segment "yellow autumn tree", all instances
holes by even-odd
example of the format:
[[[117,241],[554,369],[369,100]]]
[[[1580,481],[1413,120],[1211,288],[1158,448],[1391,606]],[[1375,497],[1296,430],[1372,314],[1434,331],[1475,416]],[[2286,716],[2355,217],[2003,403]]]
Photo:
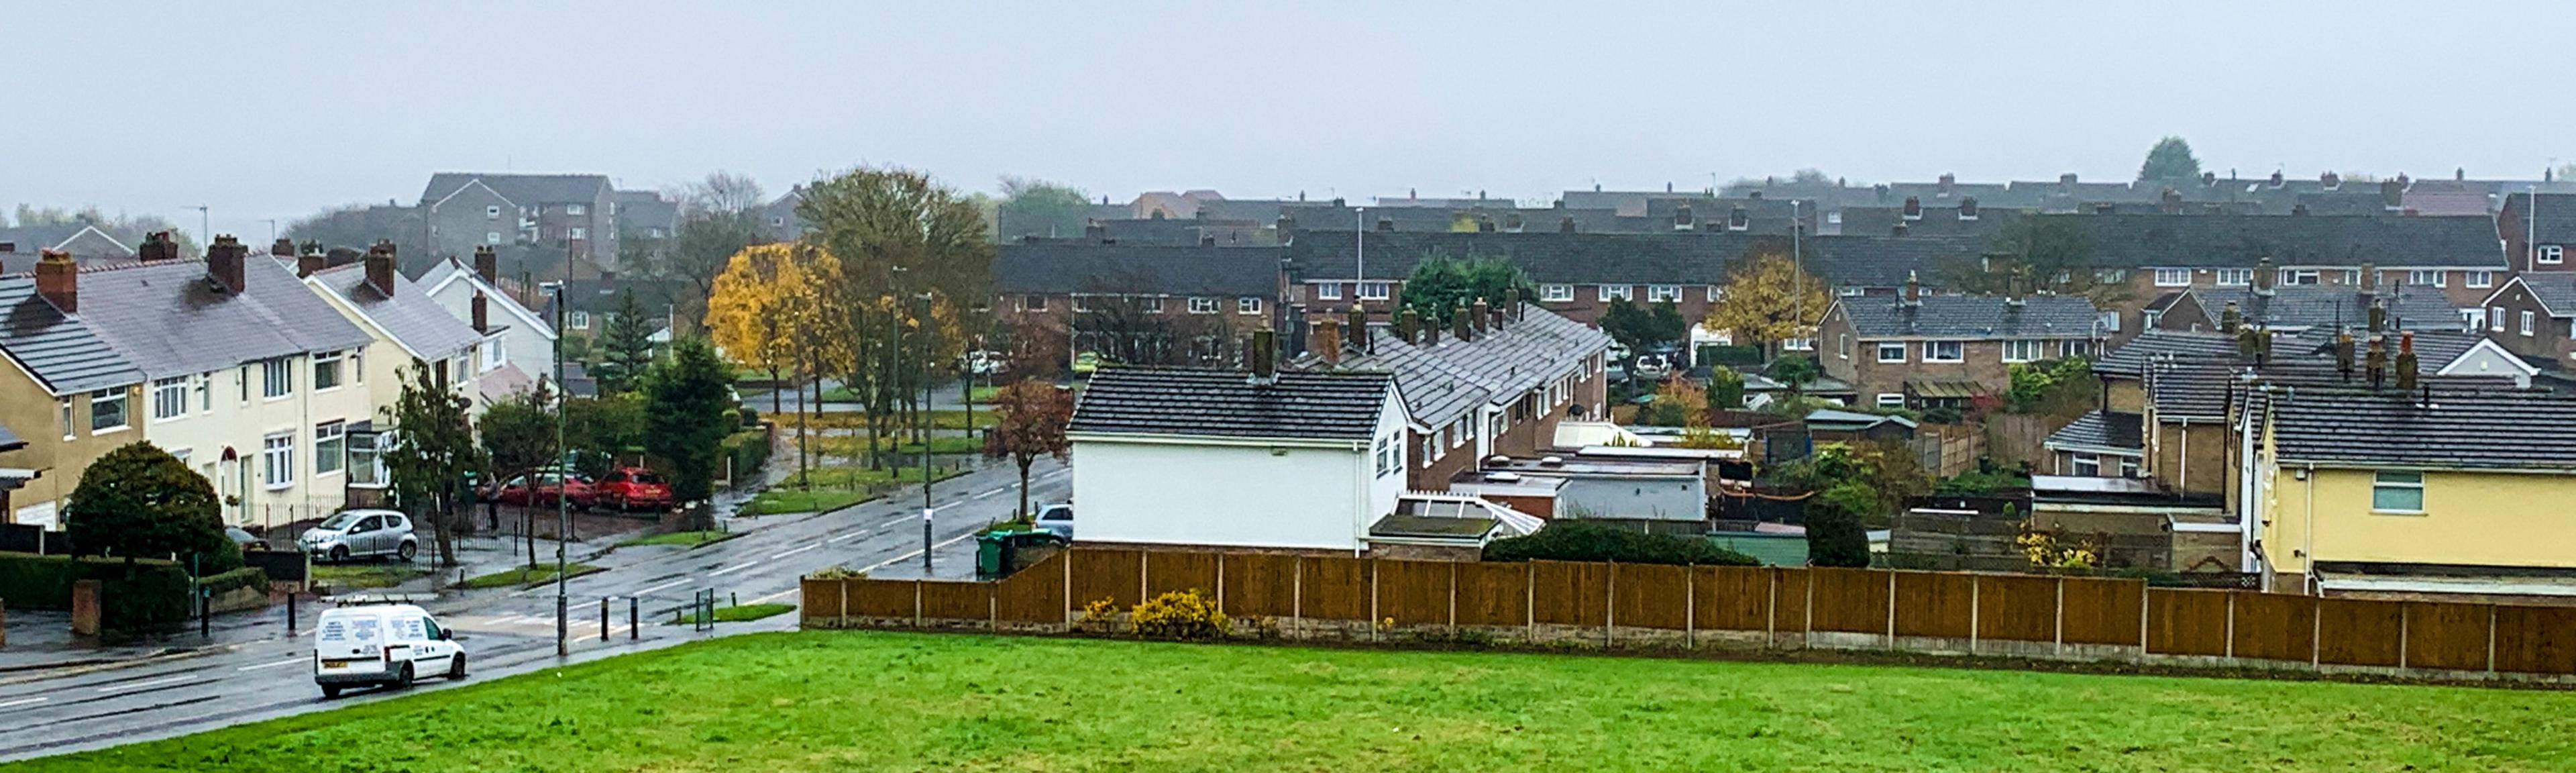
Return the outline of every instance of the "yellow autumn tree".
[[[1738,341],[1766,346],[1785,340],[1810,336],[1830,305],[1826,284],[1814,275],[1802,272],[1789,255],[1770,251],[1737,265],[1730,275],[1718,302],[1712,306],[1704,325],[1713,330],[1731,330]]]
[[[774,382],[789,374],[802,375],[817,371],[823,354],[818,343],[832,338],[819,329],[826,316],[819,313],[821,295],[838,264],[827,251],[793,243],[750,246],[734,255],[714,281],[705,322],[714,342],[736,363],[767,372]],[[773,390],[773,413],[778,412],[779,390]]]

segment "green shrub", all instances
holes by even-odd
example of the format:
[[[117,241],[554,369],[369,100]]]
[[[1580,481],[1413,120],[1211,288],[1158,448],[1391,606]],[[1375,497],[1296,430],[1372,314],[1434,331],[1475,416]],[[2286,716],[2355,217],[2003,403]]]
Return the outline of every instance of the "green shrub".
[[[1808,500],[1804,517],[1809,543],[1810,564],[1814,566],[1864,568],[1870,565],[1868,539],[1861,512],[1874,504],[1878,496],[1863,483],[1847,481],[1828,488]]]
[[[728,435],[722,443],[721,455],[732,460],[732,476],[735,481],[756,480],[768,457],[770,450],[768,433],[757,428]]]
[[[187,574],[174,562],[138,558],[131,563],[119,558],[85,557],[75,560],[66,556],[0,552],[0,599],[11,609],[70,610],[73,584],[78,580],[91,579],[102,581],[102,627],[114,631],[145,631],[173,627],[186,620],[192,607]]]
[[[246,566],[235,570],[199,578],[199,588],[216,595],[220,595],[244,588],[252,588],[267,589],[269,581],[264,571],[257,567]]]
[[[1716,546],[1706,540],[1645,533],[1604,524],[1577,520],[1556,520],[1532,535],[1496,540],[1484,547],[1483,561],[1545,560],[1683,565],[1695,564],[1739,566],[1760,566],[1755,558]]]

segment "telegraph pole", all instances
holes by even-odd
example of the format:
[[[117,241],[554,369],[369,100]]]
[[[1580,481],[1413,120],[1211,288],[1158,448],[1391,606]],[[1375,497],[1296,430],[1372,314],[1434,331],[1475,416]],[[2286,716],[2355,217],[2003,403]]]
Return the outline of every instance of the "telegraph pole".
[[[922,308],[917,334],[917,370],[923,383],[922,417],[925,425],[920,453],[923,482],[923,561],[926,578],[932,570],[933,522],[931,451],[932,436],[935,432],[935,414],[931,411],[932,393],[928,368],[928,345],[931,333],[932,293],[921,293]]]
[[[569,393],[565,378],[566,371],[562,345],[566,299],[566,283],[557,283],[554,289],[554,325],[556,333],[553,350],[555,363],[556,401],[556,473],[559,479],[556,500],[558,512],[557,552],[557,594],[555,600],[557,647],[559,657],[569,654],[568,624],[568,598],[566,584],[566,539],[569,534],[567,492],[571,472],[564,464],[566,413]]]

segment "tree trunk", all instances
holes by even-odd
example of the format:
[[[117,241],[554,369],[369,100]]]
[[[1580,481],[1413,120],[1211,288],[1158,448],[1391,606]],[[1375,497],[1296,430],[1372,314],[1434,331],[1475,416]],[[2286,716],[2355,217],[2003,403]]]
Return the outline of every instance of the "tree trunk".
[[[523,509],[523,529],[527,554],[528,568],[533,571],[536,567],[536,543],[534,533],[534,512],[532,507]]]
[[[434,498],[434,505],[437,509],[434,519],[437,556],[439,565],[445,567],[453,567],[457,565],[454,547],[454,515],[451,496],[443,494]]]
[[[772,384],[773,410],[769,413],[773,416],[782,411],[781,388],[787,385],[780,383],[781,378],[779,369],[774,366],[768,369]]]
[[[1030,510],[1029,472],[1033,457],[1022,456],[1018,461],[1020,482],[1020,491],[1019,518],[1033,518],[1033,514]]]

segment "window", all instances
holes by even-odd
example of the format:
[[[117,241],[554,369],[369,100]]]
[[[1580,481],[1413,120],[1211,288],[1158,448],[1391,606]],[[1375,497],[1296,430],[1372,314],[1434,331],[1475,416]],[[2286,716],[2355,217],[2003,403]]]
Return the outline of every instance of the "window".
[[[1245,315],[1257,315],[1261,313],[1262,305],[1262,299],[1258,297],[1239,297],[1238,302],[1238,313]]]
[[[2250,285],[2252,280],[2252,269],[2246,268],[2222,268],[2217,270],[2215,283],[2219,286],[2243,286]]]
[[[1866,293],[1866,288],[1859,286],[1845,286],[1835,289],[1838,295],[1844,297],[1863,297]]]
[[[784,227],[785,221],[784,217],[772,217],[770,220],[771,227]]]
[[[2128,281],[2128,271],[2124,269],[2095,269],[2096,283],[2107,284],[2120,284]]]
[[[198,410],[202,412],[211,412],[211,393],[210,389],[213,373],[198,374],[194,379],[194,384],[198,405]]]
[[[238,370],[236,383],[240,393],[240,402],[244,404],[248,403],[250,399],[250,366],[244,365]]]
[[[153,420],[165,420],[182,417],[187,412],[189,379],[185,377],[157,379],[152,382],[153,396]]]
[[[334,421],[317,425],[315,433],[315,466],[314,473],[317,477],[342,471],[346,462],[346,435],[344,422]]]
[[[498,245],[502,243],[502,236],[500,232],[494,231],[490,231],[486,233],[486,243],[492,245]]]
[[[365,383],[364,347],[358,349],[350,350],[349,361],[354,382],[361,384]]]
[[[1140,309],[1146,313],[1158,314],[1163,312],[1164,298],[1160,296],[1149,296],[1140,299]]]
[[[448,361],[451,366],[449,370],[454,374],[451,382],[460,386],[466,383],[471,377],[469,371],[470,359],[464,356],[460,356]]]
[[[565,214],[572,216],[581,216],[586,214],[586,206],[579,204],[569,204],[565,206]]]
[[[568,236],[571,239],[587,239],[586,229],[582,227],[573,227],[569,229]]]
[[[2007,340],[2002,342],[2002,361],[2010,363],[2030,362],[2044,358],[2043,342],[2038,340]]]
[[[1625,300],[1632,298],[1633,286],[1621,285],[1598,285],[1598,300],[1606,302],[1615,298]]]
[[[1816,343],[1810,338],[1789,338],[1781,341],[1779,345],[1782,351],[1813,351]]]
[[[2140,471],[2140,461],[2137,457],[2117,456],[2117,468],[2119,476],[2125,478],[2138,478]]]
[[[2526,310],[2519,313],[2519,333],[2526,337],[2532,335],[2535,329],[2535,315],[2533,311]]]
[[[2073,475],[2085,477],[2100,477],[2100,459],[2098,455],[2084,453],[2072,454],[2071,463],[2071,471]]]
[[[1384,477],[1390,474],[1400,466],[1397,458],[1399,450],[1392,438],[1381,437],[1375,441],[1374,452],[1375,473],[1376,477]]]
[[[1705,287],[1706,301],[1713,303],[1718,302],[1722,296],[1722,288],[1717,285],[1709,285]]]
[[[584,330],[590,328],[590,321],[588,313],[584,311],[571,311],[570,316],[569,328]]]
[[[2154,270],[2154,285],[2160,287],[2176,287],[2189,286],[2191,282],[2191,269],[2177,268],[2159,268]]]
[[[2489,324],[2491,332],[2500,332],[2504,331],[2506,309],[2500,307],[2491,307]]]
[[[1963,343],[1959,341],[1925,341],[1922,345],[1924,362],[1938,363],[1959,362],[1963,361]]]
[[[2464,281],[2463,286],[2467,288],[2487,288],[2493,286],[2493,272],[2489,270],[2472,270],[2464,272]]]
[[[263,376],[262,396],[271,399],[284,397],[293,391],[292,376],[292,358],[280,358],[262,362]]]
[[[313,357],[313,384],[316,391],[332,389],[342,385],[342,365],[345,359],[345,353],[337,351],[316,353]]]
[[[496,340],[489,340],[481,343],[481,352],[482,370],[486,372],[497,368],[505,363],[505,348]]]
[[[1430,466],[1439,450],[1439,436],[1427,434],[1420,439],[1420,452],[1417,460],[1419,465],[1426,468]]]
[[[1573,286],[1569,284],[1548,284],[1541,287],[1542,300],[1550,302],[1564,302],[1571,301],[1573,297]]]
[[[2361,272],[2357,269],[2348,269],[2343,272],[2342,278],[2340,284],[2347,286],[2358,286],[2361,282]]]
[[[262,453],[262,482],[270,490],[286,488],[292,485],[294,469],[293,459],[294,437],[291,433],[266,436],[263,440]]]
[[[68,441],[76,437],[76,429],[73,423],[73,407],[71,399],[65,398],[59,402],[59,422],[62,428],[63,438]]]
[[[127,413],[127,391],[121,388],[95,391],[90,393],[91,409],[91,419],[90,426],[93,433],[122,429],[128,426]]]
[[[2560,264],[2563,260],[2563,253],[2561,245],[2541,245],[2538,254],[2538,262],[2544,264]]]
[[[1843,223],[1843,213],[1838,210],[1826,212],[1826,221],[1828,224],[1839,225]]]
[[[372,486],[381,485],[386,480],[379,451],[381,435],[371,433],[347,434],[345,444],[346,452],[347,482],[352,485]]]
[[[1023,297],[1021,301],[1021,309],[1025,311],[1045,311],[1047,307],[1047,299],[1044,295],[1032,294]]]
[[[1881,363],[1901,363],[1906,361],[1907,357],[1906,352],[1907,346],[1901,342],[1881,342],[1876,345],[1877,353],[1877,361]]]
[[[1677,302],[1680,294],[1680,287],[1676,285],[1649,285],[1648,290],[1648,302],[1659,302],[1672,301]]]
[[[1837,357],[1843,359],[1849,359],[1851,356],[1852,346],[1850,334],[1838,334],[1837,343]]]
[[[2319,270],[2296,270],[2284,272],[2283,284],[2294,285],[2317,285],[2321,282]]]
[[[2407,284],[2418,286],[2441,287],[2445,286],[2446,272],[2438,270],[2409,270],[2407,277]]]
[[[2153,329],[2159,326],[2164,313],[2162,310],[2149,309],[2142,311],[2142,329]]]
[[[1315,298],[1319,300],[1340,300],[1343,296],[1343,287],[1341,282],[1325,282],[1314,284]]]
[[[2081,356],[2091,357],[2093,349],[2093,342],[2085,340],[2060,340],[2059,357]]]
[[[1363,300],[1384,300],[1391,297],[1391,283],[1385,282],[1361,282],[1358,289],[1359,297]]]
[[[2383,470],[2375,473],[2372,495],[2372,510],[2379,512],[2418,513],[2424,512],[2424,481],[2421,471],[2403,471]]]
[[[2122,322],[2119,311],[2104,311],[2097,314],[2097,326],[2101,332],[2117,332],[2121,330]]]
[[[1191,297],[1188,302],[1188,312],[1194,314],[1212,314],[1218,312],[1216,299],[1203,297]]]
[[[1878,393],[1875,398],[1875,404],[1879,407],[1902,407],[1904,403],[1904,396],[1900,393]]]
[[[497,220],[501,214],[501,208],[497,205],[487,205],[486,210],[486,214],[487,220]]]
[[[1071,295],[1069,298],[1069,304],[1071,311],[1078,313],[1085,313],[1091,311],[1091,307],[1086,295]]]

